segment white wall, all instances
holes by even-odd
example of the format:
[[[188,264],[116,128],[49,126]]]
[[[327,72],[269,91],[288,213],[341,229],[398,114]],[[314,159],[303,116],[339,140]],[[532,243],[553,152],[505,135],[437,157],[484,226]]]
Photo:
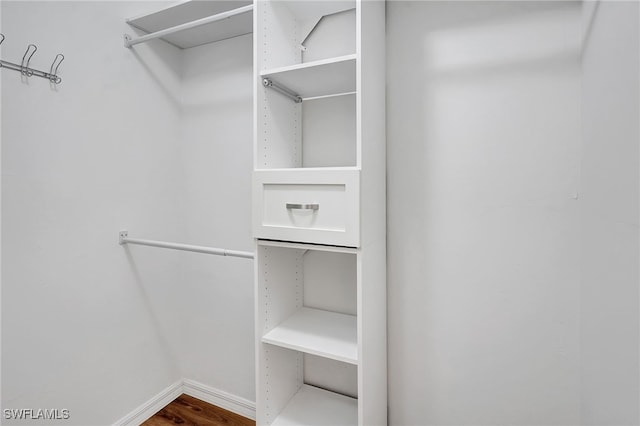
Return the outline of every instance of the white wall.
[[[123,19],[155,5],[118,2],[2,2],[3,59],[19,62],[28,43],[36,43],[39,48],[30,65],[47,70],[56,53],[63,52],[67,58],[60,68],[63,81],[55,91],[46,80],[35,78],[24,81],[18,72],[1,70],[2,79],[2,408],[67,408],[72,418],[64,424],[88,426],[111,424],[181,377],[170,338],[177,332],[172,307],[174,288],[181,274],[178,258],[160,250],[131,250],[130,254],[117,244],[117,231],[124,226],[139,235],[175,238],[183,234],[180,212],[176,197],[180,189],[176,161],[180,154],[180,111],[171,93],[179,85],[179,72],[170,66],[177,58],[171,49],[137,50],[151,66],[147,69],[122,43],[122,35],[127,29]]]
[[[182,90],[183,102],[182,133],[183,204],[186,220],[185,240],[191,243],[253,252],[251,229],[251,176],[253,164],[252,143],[252,81],[253,65],[252,34],[183,51]],[[180,339],[180,363],[183,376],[255,402],[253,261],[246,259],[191,254],[184,258],[185,273],[180,290],[185,297],[181,319],[184,329]]]
[[[579,425],[579,229],[577,200],[580,158],[580,3],[551,2],[394,2],[387,2],[388,250],[389,405],[390,425],[525,425]]]
[[[109,425],[180,377],[170,337],[174,333],[171,306],[173,289],[181,271],[176,258],[161,252],[135,253],[135,261],[117,242],[117,231],[126,225],[135,233],[176,237],[181,233],[179,205],[173,201],[180,189],[175,159],[179,154],[179,111],[174,100],[161,86],[172,88],[179,77],[170,65],[177,58],[167,49],[162,57],[149,56],[148,62],[155,61],[155,79],[122,44],[123,17],[139,13],[142,4],[118,2],[2,2],[3,59],[19,62],[28,43],[37,43],[39,48],[30,65],[47,70],[56,53],[63,52],[67,58],[61,67],[62,84],[53,90],[45,79],[22,79],[19,73],[2,70],[2,311],[2,408],[69,408],[71,425]]]
[[[178,379],[186,378],[249,400],[254,400],[253,269],[251,260],[175,252],[136,246],[121,248],[117,243],[117,230],[127,227],[132,236],[252,251],[250,220],[252,152],[252,35],[182,51],[157,40],[125,50],[121,34],[130,31],[123,18],[158,9],[161,4],[148,2],[3,2],[3,32],[8,36],[2,56],[19,60],[28,42],[37,42],[40,48],[32,64],[46,69],[59,49],[67,57],[61,68],[64,81],[54,92],[45,80],[31,79],[24,85],[18,73],[3,71],[3,229],[3,265],[3,361],[2,403],[4,408],[39,407],[69,408],[73,425],[110,425]]]
[[[637,2],[602,1],[585,3],[585,40],[583,58],[583,118],[584,140],[582,151],[581,194],[581,231],[583,254],[581,265],[581,284],[582,422],[586,425],[636,425],[640,423],[639,280],[639,205],[640,75],[640,57],[639,8]]]

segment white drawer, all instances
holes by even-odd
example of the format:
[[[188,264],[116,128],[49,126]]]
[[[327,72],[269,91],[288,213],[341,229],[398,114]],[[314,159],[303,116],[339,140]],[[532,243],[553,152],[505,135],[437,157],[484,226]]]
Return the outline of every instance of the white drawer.
[[[359,243],[359,170],[295,169],[293,170],[260,170],[254,172],[254,201],[254,234],[256,238],[358,247]]]

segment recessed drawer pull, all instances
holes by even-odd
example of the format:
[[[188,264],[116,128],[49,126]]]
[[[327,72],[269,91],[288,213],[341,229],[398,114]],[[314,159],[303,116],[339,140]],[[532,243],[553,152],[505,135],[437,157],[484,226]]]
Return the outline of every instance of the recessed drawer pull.
[[[286,209],[291,210],[315,210],[313,211],[319,210],[319,204],[316,203],[308,204],[287,203],[286,204]]]

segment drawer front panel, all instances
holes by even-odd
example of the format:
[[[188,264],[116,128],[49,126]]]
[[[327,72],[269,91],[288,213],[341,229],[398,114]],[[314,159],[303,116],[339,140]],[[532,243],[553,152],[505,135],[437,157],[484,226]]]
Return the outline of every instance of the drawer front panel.
[[[292,171],[260,171],[255,173],[255,189],[259,206],[254,206],[254,234],[258,238],[340,245],[357,247],[359,242],[358,236],[359,232],[358,219],[359,212],[358,179],[359,175],[357,170],[341,171],[307,171],[303,169]]]
[[[332,185],[292,184],[264,184],[263,189],[264,208],[263,217],[263,224],[270,226],[291,227],[324,230],[346,231],[346,213],[345,184],[336,184]]]

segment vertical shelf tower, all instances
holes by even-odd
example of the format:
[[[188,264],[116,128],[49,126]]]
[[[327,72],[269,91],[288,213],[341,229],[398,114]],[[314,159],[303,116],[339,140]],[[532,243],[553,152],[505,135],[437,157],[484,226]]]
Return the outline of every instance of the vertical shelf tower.
[[[386,318],[385,93],[385,4],[377,0],[257,0],[254,5],[254,60],[255,68],[253,210],[253,232],[256,242],[256,325],[257,425],[387,425]]]

